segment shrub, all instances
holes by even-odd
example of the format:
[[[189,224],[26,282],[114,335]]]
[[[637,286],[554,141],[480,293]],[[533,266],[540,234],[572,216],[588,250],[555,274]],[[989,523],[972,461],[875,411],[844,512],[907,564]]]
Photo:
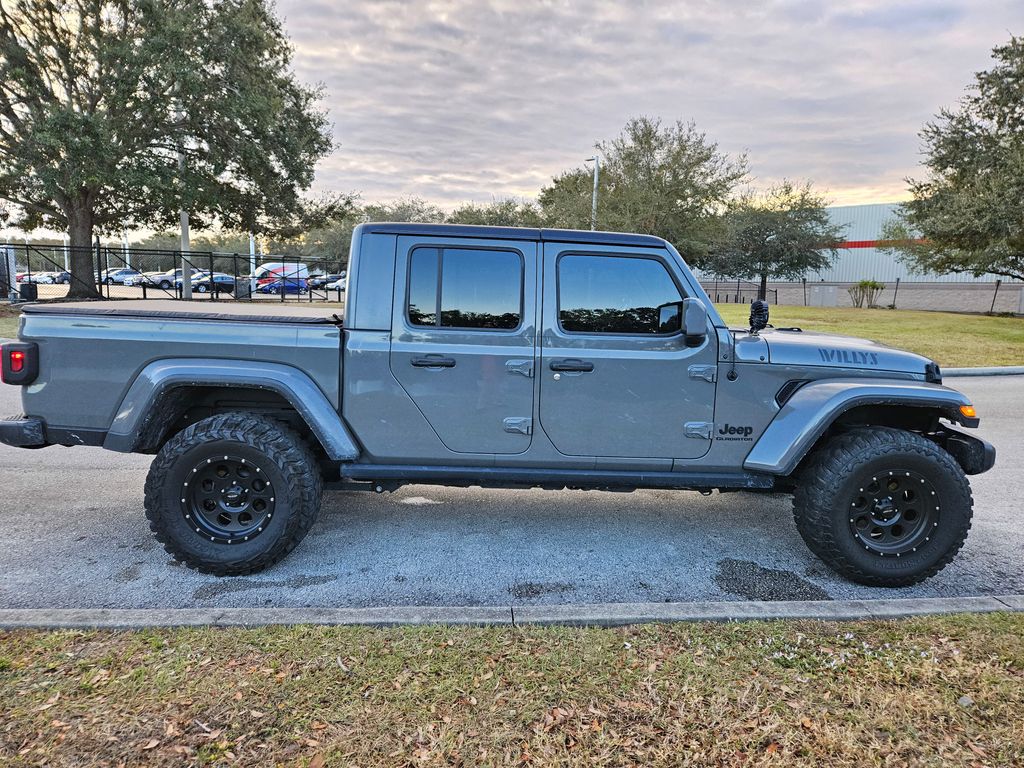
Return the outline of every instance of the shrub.
[[[877,300],[881,293],[885,288],[885,284],[872,280],[862,280],[848,289],[853,305],[858,308],[863,308],[866,302],[867,308],[875,308],[877,305]]]

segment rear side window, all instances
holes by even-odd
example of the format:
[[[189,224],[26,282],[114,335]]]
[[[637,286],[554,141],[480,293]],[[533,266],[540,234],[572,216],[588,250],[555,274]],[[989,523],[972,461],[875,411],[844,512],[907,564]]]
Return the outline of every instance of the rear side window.
[[[658,307],[663,304],[680,301],[682,297],[664,265],[657,259],[569,254],[558,260],[558,289],[559,321],[563,331],[581,333],[635,334],[659,334]]]
[[[450,248],[415,248],[410,257],[408,307],[407,313],[410,324],[443,328],[464,328],[508,330],[517,328],[521,322],[523,285],[523,259],[516,251]]]

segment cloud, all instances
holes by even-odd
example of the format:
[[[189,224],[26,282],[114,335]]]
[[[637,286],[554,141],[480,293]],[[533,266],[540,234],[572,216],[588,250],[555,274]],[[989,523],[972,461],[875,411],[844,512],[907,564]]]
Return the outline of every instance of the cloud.
[[[904,177],[917,173],[920,128],[940,107],[955,104],[974,72],[987,67],[991,48],[1024,29],[1024,5],[1017,0],[919,0],[908,2],[853,0],[845,3],[739,0],[726,4],[703,0],[673,3],[650,0],[616,3],[574,2],[567,0],[441,0],[332,3],[324,0],[279,0],[278,8],[296,48],[295,65],[302,80],[323,83],[339,149],[318,168],[317,187],[359,192],[369,201],[413,194],[446,206],[500,196],[533,196],[558,172],[581,164],[597,141],[615,136],[629,117],[642,114],[694,121],[728,153],[748,152],[759,184],[783,178],[811,178],[839,202],[863,200],[868,190],[882,201],[904,196]]]

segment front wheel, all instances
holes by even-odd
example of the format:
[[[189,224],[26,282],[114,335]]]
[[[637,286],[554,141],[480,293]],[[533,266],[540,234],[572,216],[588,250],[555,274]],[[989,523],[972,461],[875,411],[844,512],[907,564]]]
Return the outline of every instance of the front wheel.
[[[176,560],[201,572],[222,576],[250,574],[262,570],[284,558],[304,537],[316,520],[321,500],[322,482],[315,456],[296,433],[273,419],[258,415],[231,413],[208,417],[183,430],[166,443],[152,463],[145,485],[145,511],[156,537]]]
[[[883,427],[858,428],[831,439],[808,460],[794,495],[794,517],[798,531],[810,549],[834,570],[851,580],[868,586],[903,587],[918,583],[943,569],[962,547],[971,524],[973,501],[968,480],[956,460],[938,445],[919,434]]]

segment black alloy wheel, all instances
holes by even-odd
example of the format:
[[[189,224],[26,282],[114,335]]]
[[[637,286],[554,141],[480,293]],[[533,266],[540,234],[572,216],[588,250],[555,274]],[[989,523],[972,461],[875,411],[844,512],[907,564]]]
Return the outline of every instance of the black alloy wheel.
[[[248,541],[262,533],[267,522],[272,519],[276,501],[275,491],[265,471],[253,462],[239,456],[225,455],[221,458],[204,460],[192,469],[182,487],[182,511],[186,520],[191,520],[197,533],[208,536],[211,541],[232,544]]]
[[[852,496],[849,522],[851,534],[868,551],[883,557],[898,557],[917,551],[918,547],[930,541],[931,530],[938,526],[938,519],[941,509],[935,486],[924,476],[916,472],[904,470],[895,470],[863,479],[864,484]]]

